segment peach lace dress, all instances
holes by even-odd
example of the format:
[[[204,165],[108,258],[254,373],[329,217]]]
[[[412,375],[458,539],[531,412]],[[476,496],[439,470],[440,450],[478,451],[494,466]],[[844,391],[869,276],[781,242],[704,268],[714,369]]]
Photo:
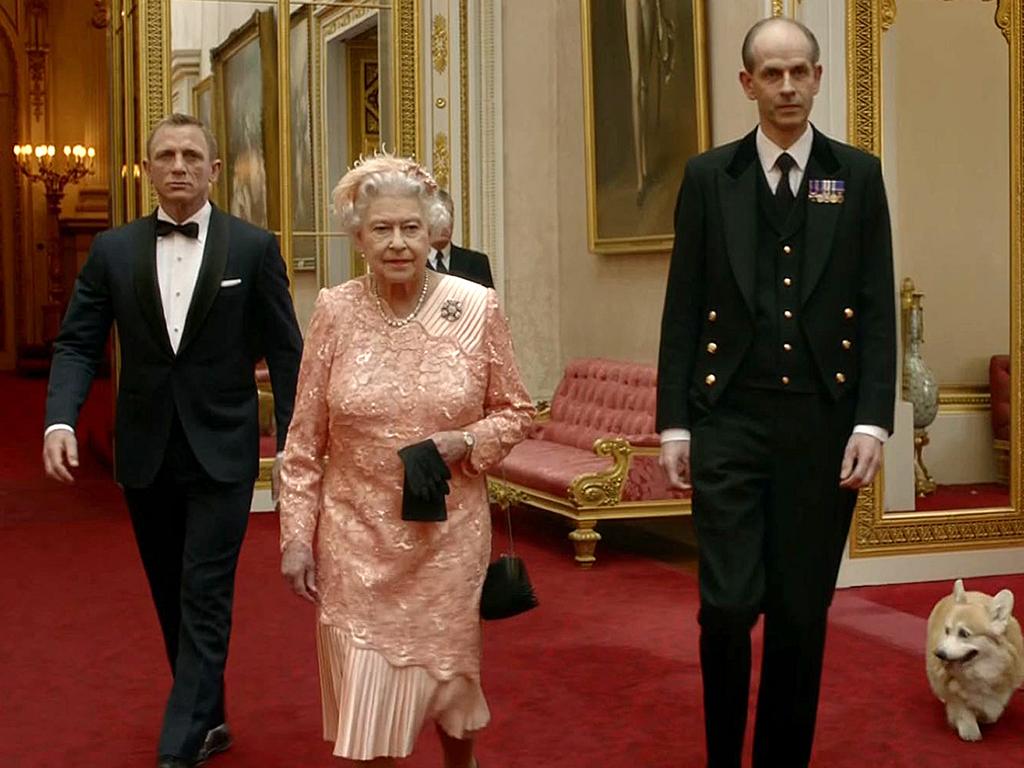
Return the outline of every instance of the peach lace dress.
[[[295,406],[284,455],[281,500],[281,547],[298,540],[314,547],[320,600],[317,637],[325,739],[334,743],[334,755],[356,760],[409,755],[425,719],[434,719],[452,737],[463,738],[486,725],[490,716],[480,683],[481,626],[479,616],[480,591],[490,556],[490,518],[483,472],[524,438],[534,412],[514,358],[510,335],[494,291],[456,277],[430,275],[440,281],[415,320],[398,329],[386,324],[364,277],[320,292],[306,337]],[[443,430],[467,430],[476,437],[469,461],[452,468],[447,521],[439,524],[401,521],[403,468],[396,450]]]

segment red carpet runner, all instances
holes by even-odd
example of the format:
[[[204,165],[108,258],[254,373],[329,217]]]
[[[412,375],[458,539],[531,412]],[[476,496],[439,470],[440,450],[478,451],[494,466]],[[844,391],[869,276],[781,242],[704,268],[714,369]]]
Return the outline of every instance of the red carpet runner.
[[[4,564],[0,649],[0,765],[4,767],[150,768],[168,683],[157,627],[120,496],[100,465],[87,456],[72,489],[44,482],[39,467],[40,384],[0,377],[2,416],[7,431],[0,453],[0,555]],[[531,614],[485,627],[484,686],[494,717],[478,743],[484,768],[660,768],[701,766],[703,761],[694,577],[649,560],[616,552],[606,540],[597,569],[586,573],[574,568],[562,528],[547,517],[526,513],[519,517],[517,547],[527,562],[543,605]],[[824,767],[986,768],[1024,765],[1024,692],[1018,694],[1000,723],[984,729],[984,742],[964,745],[945,724],[942,709],[926,686],[923,655],[911,637],[886,637],[886,623],[871,624],[873,605],[881,618],[898,612],[913,629],[950,585],[942,583],[847,592],[859,607],[831,627],[814,765]],[[333,765],[328,746],[319,739],[319,710],[311,607],[290,595],[278,575],[276,518],[255,514],[241,560],[229,677],[229,713],[238,740],[234,750],[210,762],[213,768],[301,768]],[[417,754],[403,765],[426,768],[442,765],[432,732],[425,731]],[[1009,584],[1024,604],[1024,578],[973,579],[968,586],[992,591]]]

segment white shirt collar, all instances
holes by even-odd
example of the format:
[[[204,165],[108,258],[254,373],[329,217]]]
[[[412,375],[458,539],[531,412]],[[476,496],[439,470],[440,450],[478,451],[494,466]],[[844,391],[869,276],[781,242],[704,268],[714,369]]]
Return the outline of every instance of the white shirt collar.
[[[778,158],[783,152],[787,152],[795,160],[795,169],[802,175],[806,168],[813,144],[813,129],[809,123],[804,133],[787,149],[781,148],[765,135],[760,125],[756,131],[756,145],[758,154],[764,173],[768,176],[771,171],[776,170],[775,165]]]
[[[212,212],[212,206],[208,199],[205,204],[198,211],[183,222],[180,223],[196,222],[199,226],[198,242],[201,244],[205,243],[209,227],[209,224]],[[157,210],[157,219],[162,220],[169,221],[173,223],[178,223],[160,206]]]
[[[445,248],[440,251],[432,247],[431,252],[431,257],[435,265],[436,265],[439,260],[446,265],[450,265],[450,254],[451,244],[449,243]]]

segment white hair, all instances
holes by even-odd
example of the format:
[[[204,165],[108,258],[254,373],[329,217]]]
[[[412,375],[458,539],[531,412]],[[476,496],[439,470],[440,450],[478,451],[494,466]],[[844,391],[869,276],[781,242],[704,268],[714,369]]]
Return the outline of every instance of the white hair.
[[[341,178],[332,194],[333,204],[341,229],[351,236],[355,234],[362,225],[366,209],[372,200],[381,196],[393,196],[417,199],[430,236],[451,225],[451,215],[440,196],[437,183],[429,173],[413,160],[405,158],[399,158],[387,153],[379,153],[358,163]]]

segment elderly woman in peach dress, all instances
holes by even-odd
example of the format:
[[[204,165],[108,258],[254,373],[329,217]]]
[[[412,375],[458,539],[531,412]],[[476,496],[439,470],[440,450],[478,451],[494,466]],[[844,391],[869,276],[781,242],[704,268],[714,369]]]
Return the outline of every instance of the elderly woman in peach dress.
[[[297,593],[318,605],[317,637],[325,739],[334,743],[334,755],[362,765],[387,766],[410,754],[425,720],[435,721],[448,768],[473,768],[473,737],[490,719],[480,679],[481,633],[479,598],[490,555],[490,516],[483,472],[524,438],[534,412],[516,365],[510,334],[494,291],[457,277],[427,271],[431,233],[449,223],[434,180],[413,161],[380,154],[359,164],[340,181],[333,194],[336,213],[367,261],[370,274],[320,292],[306,337],[296,401],[283,461],[280,504],[282,572]],[[402,519],[403,468],[398,449],[431,439],[450,471],[446,522],[408,522]]]

